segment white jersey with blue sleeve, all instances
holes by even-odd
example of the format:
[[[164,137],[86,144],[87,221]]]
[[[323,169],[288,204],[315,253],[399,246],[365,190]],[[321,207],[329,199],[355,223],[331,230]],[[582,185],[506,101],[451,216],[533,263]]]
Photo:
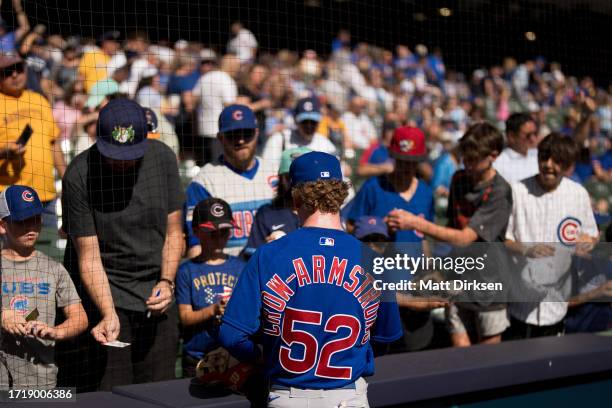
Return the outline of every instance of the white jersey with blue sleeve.
[[[191,225],[193,210],[197,203],[209,197],[221,198],[227,202],[232,210],[234,220],[239,228],[233,229],[225,251],[231,255],[238,255],[247,242],[256,212],[262,205],[270,203],[275,193],[278,182],[277,169],[276,167],[260,159],[256,159],[256,165],[250,170],[242,172],[233,168],[221,158],[219,160],[205,165],[187,187],[185,209],[185,231],[188,237],[188,247],[199,245],[199,241],[193,233]]]

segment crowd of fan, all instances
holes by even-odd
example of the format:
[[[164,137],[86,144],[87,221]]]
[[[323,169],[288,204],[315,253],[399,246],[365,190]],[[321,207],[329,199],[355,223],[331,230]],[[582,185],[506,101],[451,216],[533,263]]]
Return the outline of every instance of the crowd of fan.
[[[312,51],[279,50],[272,52],[259,49],[255,35],[240,23],[233,23],[227,49],[213,49],[197,41],[150,42],[144,32],[133,32],[124,37],[117,31],[106,32],[96,39],[47,35],[41,25],[31,30],[21,12],[17,31],[9,32],[5,23],[0,23],[3,77],[16,75],[21,58],[24,62],[28,90],[41,94],[50,104],[59,133],[54,143],[61,155],[53,157],[57,177],[62,178],[70,160],[96,143],[100,110],[112,100],[128,98],[149,109],[149,138],[157,138],[172,149],[186,178],[193,179],[187,190],[184,220],[190,258],[202,250],[190,216],[204,198],[214,195],[212,186],[206,184],[206,167],[225,151],[218,138],[223,108],[244,114],[236,105],[246,106],[254,112],[259,133],[257,150],[266,166],[283,167],[283,154],[287,149],[304,147],[334,154],[342,160],[344,175],[352,179],[357,199],[347,205],[345,216],[350,229],[364,227],[361,216],[380,216],[394,231],[419,230],[432,237],[447,236],[406,217],[392,208],[384,214],[368,214],[360,197],[361,191],[384,187],[368,181],[359,188],[367,177],[387,175],[394,186],[402,184],[396,178],[403,159],[392,160],[393,142],[410,141],[409,151],[421,140],[415,129],[421,129],[427,158],[419,162],[416,175],[431,187],[439,215],[444,218],[451,195],[453,175],[461,168],[470,134],[478,145],[481,130],[493,141],[497,129],[527,140],[515,143],[516,151],[524,156],[497,166],[497,171],[511,182],[512,171],[523,172],[520,160],[537,165],[527,177],[538,174],[537,159],[527,159],[542,140],[548,139],[543,148],[553,160],[563,161],[564,175],[586,186],[592,197],[586,212],[594,211],[599,226],[609,223],[611,199],[612,159],[610,137],[612,130],[612,107],[609,89],[598,88],[591,78],[575,78],[562,72],[560,65],[540,57],[520,63],[508,56],[501,65],[477,69],[468,75],[447,69],[441,51],[419,44],[412,49],[402,44],[391,50],[363,42],[353,44],[349,32],[341,29],[326,57]],[[448,304],[438,300],[425,305],[407,301],[407,321],[426,331],[431,323],[429,311]],[[55,212],[53,174],[43,174],[26,183],[38,191],[43,205]],[[575,140],[579,153],[576,162],[559,158],[558,152],[574,152],[571,147],[560,149],[550,146],[552,131]],[[430,333],[425,341],[415,338],[397,347],[403,351],[436,345]],[[231,236],[239,248],[254,249],[245,237]],[[455,328],[464,317],[455,309],[450,324]],[[489,129],[474,130],[483,120],[495,126]],[[477,146],[485,151],[495,151],[491,146]],[[265,234],[259,241],[276,239]]]
[[[554,130],[574,136],[583,147],[574,177],[583,183],[593,180],[609,182],[609,134],[612,124],[609,90],[596,87],[591,77],[577,78],[564,74],[559,64],[540,57],[520,63],[510,57],[494,67],[476,69],[469,75],[447,69],[440,50],[429,51],[422,43],[411,49],[404,44],[390,50],[363,42],[353,45],[348,31],[340,31],[327,58],[311,50],[302,51],[281,50],[274,53],[258,50],[255,35],[237,23],[232,26],[232,37],[224,54],[198,42],[150,43],[145,33],[131,33],[124,41],[118,31],[105,32],[96,41],[84,38],[44,35],[44,27],[39,26],[24,36],[15,48],[26,60],[28,88],[45,95],[52,104],[55,119],[60,127],[62,139],[70,141],[70,147],[64,143],[64,151],[79,152],[93,144],[97,110],[105,97],[123,94],[152,109],[158,118],[160,136],[184,159],[194,159],[199,166],[210,160],[218,150],[213,142],[217,129],[217,118],[223,106],[233,102],[247,104],[256,112],[261,134],[259,145],[261,152],[267,139],[276,132],[295,127],[292,112],[299,98],[315,96],[321,101],[325,119],[317,131],[333,142],[339,155],[353,165],[354,173],[361,174],[353,158],[380,141],[383,129],[402,124],[416,126],[426,132],[431,164],[446,150],[451,150],[470,123],[485,119],[502,130],[511,112],[529,112],[538,126],[538,139]],[[607,220],[609,201],[606,188],[593,188],[596,198],[596,212]],[[428,181],[432,178],[431,170],[423,175]]]

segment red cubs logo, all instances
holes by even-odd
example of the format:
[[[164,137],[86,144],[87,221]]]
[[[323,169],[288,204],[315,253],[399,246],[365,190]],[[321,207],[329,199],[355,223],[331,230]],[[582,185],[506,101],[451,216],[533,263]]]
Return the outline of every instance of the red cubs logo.
[[[34,195],[32,191],[28,190],[24,190],[22,193],[22,197],[23,201],[28,202],[33,202],[34,200]]]
[[[567,246],[571,246],[575,245],[580,233],[581,227],[581,221],[574,217],[565,217],[559,224],[557,231],[557,237],[561,243]]]
[[[243,112],[241,110],[237,110],[232,113],[232,118],[237,121],[241,121],[243,118]]]

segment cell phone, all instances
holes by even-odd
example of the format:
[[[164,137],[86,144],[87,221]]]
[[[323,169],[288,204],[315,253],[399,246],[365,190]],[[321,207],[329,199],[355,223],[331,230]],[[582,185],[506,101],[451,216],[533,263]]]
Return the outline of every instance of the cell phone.
[[[30,312],[25,318],[25,319],[27,322],[36,320],[39,316],[39,312],[37,308],[36,308]]]
[[[29,140],[32,135],[33,131],[30,125],[26,123],[26,126],[17,140],[16,143],[22,145],[20,146],[25,146]]]

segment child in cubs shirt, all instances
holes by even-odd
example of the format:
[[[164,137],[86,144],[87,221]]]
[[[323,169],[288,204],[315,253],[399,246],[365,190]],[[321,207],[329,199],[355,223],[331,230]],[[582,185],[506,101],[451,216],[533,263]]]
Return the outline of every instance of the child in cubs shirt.
[[[36,242],[41,230],[43,206],[35,190],[27,186],[13,185],[0,192],[0,233],[3,239],[1,272],[2,292],[2,325],[0,359],[0,389],[22,388],[50,389],[56,387],[57,369],[55,362],[55,342],[75,337],[87,328],[87,317],[70,276],[63,266],[35,249]],[[57,308],[62,309],[66,319],[60,324],[55,326]]]
[[[228,203],[218,198],[208,198],[198,203],[193,212],[192,226],[194,234],[199,239],[202,249],[201,254],[181,265],[177,273],[176,296],[180,319],[184,329],[184,339],[182,365],[184,377],[196,377],[196,367],[199,363],[204,373],[225,371],[229,364],[229,354],[221,348],[217,340],[218,326],[239,274],[245,264],[241,259],[224,254],[223,250],[229,238],[231,229],[236,226]]]

